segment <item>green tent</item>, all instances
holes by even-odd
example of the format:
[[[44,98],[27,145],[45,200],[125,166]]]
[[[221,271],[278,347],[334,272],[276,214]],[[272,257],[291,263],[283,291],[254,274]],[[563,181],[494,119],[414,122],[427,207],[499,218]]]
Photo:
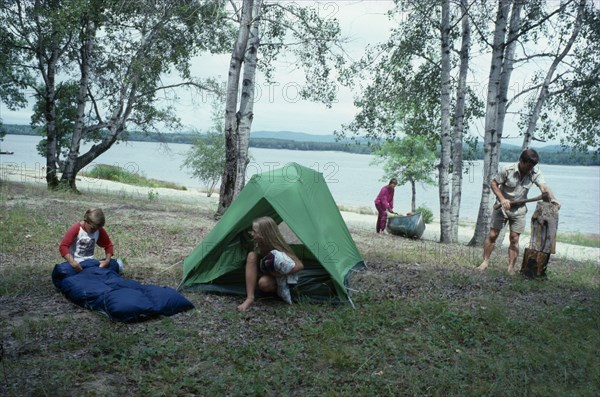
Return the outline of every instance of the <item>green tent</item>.
[[[321,173],[295,163],[291,163],[282,168],[254,175],[242,190],[220,220],[197,248],[184,259],[183,279],[178,289],[240,294],[245,295],[244,269],[246,256],[253,246],[249,234],[254,219],[263,216],[270,216],[280,225],[280,229],[291,230],[297,239],[290,244],[297,256],[303,261],[305,268],[300,272],[296,298],[302,300],[350,301],[348,282],[354,271],[364,268],[364,263]]]

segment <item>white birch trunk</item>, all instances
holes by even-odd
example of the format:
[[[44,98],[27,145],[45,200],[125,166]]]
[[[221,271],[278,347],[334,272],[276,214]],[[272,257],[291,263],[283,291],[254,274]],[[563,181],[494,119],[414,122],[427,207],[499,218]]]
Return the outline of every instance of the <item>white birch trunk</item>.
[[[225,144],[226,158],[224,170],[221,180],[221,184],[219,196],[219,204],[215,216],[220,217],[230,205],[234,198],[236,182],[238,150],[239,116],[237,113],[237,103],[239,91],[239,83],[244,57],[247,47],[252,19],[253,0],[243,0],[241,14],[241,18],[237,41],[232,52],[228,77],[225,113]]]
[[[46,125],[47,138],[46,153],[46,181],[48,189],[56,189],[59,185],[58,175],[59,167],[59,161],[58,144],[56,120],[56,77],[58,60],[63,53],[59,45],[53,42],[48,59],[40,52],[36,54],[37,58],[37,66],[44,81],[45,93],[44,114]],[[42,36],[38,36],[39,46],[43,49]],[[36,20],[37,29],[39,27],[40,21]],[[56,31],[57,27],[53,26],[51,31]]]
[[[262,0],[255,0],[252,15],[252,23],[249,35],[244,61],[242,84],[242,89],[239,112],[240,117],[239,119],[238,148],[236,170],[236,176],[234,192],[234,199],[245,185],[247,164],[249,163],[248,156],[250,135],[253,118],[253,108],[255,96],[255,87],[257,64],[258,53],[260,42],[259,30],[260,24],[260,14],[262,7]]]
[[[515,0],[512,6],[511,15],[504,53],[504,57],[500,79],[499,99],[498,108],[498,113],[496,129],[496,143],[493,147],[493,152],[491,170],[493,170],[492,178],[498,171],[504,124],[506,116],[508,100],[508,92],[512,74],[514,67],[514,56],[517,44],[517,38],[520,33],[521,25],[521,12],[524,4],[524,0]]]
[[[81,141],[84,134],[85,120],[84,122],[86,99],[88,92],[90,73],[90,55],[93,49],[95,34],[95,28],[90,20],[88,21],[84,30],[85,38],[80,49],[80,69],[79,90],[77,100],[76,118],[75,120],[69,153],[66,160],[60,182],[64,186],[76,191],[76,176],[80,169],[77,166]]]
[[[441,129],[440,134],[441,152],[439,168],[439,191],[440,213],[440,242],[445,243],[451,242],[451,227],[449,183],[449,169],[450,163],[451,141],[450,99],[451,83],[450,69],[451,71],[450,56],[450,9],[449,0],[442,0],[442,7],[441,36],[441,92],[440,96],[441,110]]]
[[[493,165],[498,163],[494,161],[494,156],[498,154],[496,146],[498,141],[497,137],[498,117],[498,110],[500,99],[500,82],[503,63],[506,32],[510,8],[510,0],[499,0],[495,23],[495,27],[492,48],[492,56],[488,81],[487,100],[486,108],[484,140],[484,160],[483,171],[482,192],[475,231],[469,245],[481,245],[485,240],[488,231],[489,219],[489,203],[491,192],[490,184],[492,177],[496,174],[497,170]]]
[[[455,124],[453,132],[452,155],[452,161],[453,165],[452,174],[452,190],[451,213],[451,230],[450,234],[451,242],[458,242],[459,217],[460,211],[463,176],[463,144],[464,122],[464,112],[466,96],[466,83],[469,63],[470,37],[470,27],[468,15],[468,4],[467,0],[461,0],[461,14],[462,18],[461,22],[462,38],[460,53],[459,75],[457,89],[457,97],[454,115]]]
[[[58,142],[56,128],[56,88],[55,84],[56,72],[56,61],[58,57],[58,49],[54,48],[51,56],[48,62],[47,71],[40,60],[39,68],[45,79],[45,105],[44,114],[46,122],[47,137],[46,154],[46,181],[48,190],[58,188],[59,182],[57,175],[58,171],[58,162],[59,156],[57,148]]]

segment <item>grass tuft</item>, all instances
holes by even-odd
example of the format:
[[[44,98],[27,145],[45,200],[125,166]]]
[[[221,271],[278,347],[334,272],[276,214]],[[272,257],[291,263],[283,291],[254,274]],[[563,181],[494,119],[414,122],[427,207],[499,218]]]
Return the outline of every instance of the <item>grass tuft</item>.
[[[94,166],[91,170],[81,173],[81,175],[86,177],[113,181],[138,186],[157,188],[167,188],[179,190],[188,190],[185,186],[178,185],[174,183],[153,179],[149,179],[142,175],[136,172],[132,172],[117,166],[102,164]],[[149,199],[158,198],[149,195]],[[157,196],[159,193],[153,193]]]
[[[587,247],[600,248],[600,234],[586,234],[577,232],[579,233],[558,233],[557,239],[562,242],[575,245]]]

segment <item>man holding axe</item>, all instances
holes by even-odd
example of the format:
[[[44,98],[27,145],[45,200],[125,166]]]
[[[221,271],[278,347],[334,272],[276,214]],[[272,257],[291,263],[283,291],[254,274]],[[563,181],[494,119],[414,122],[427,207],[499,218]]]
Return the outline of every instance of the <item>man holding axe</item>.
[[[484,244],[483,261],[477,269],[484,271],[489,265],[489,259],[494,248],[501,229],[508,222],[510,229],[510,243],[508,251],[508,274],[515,274],[514,266],[519,253],[519,242],[520,234],[525,230],[527,207],[524,203],[541,200],[548,201],[560,206],[544,179],[541,172],[535,167],[539,161],[539,155],[535,150],[527,148],[522,152],[518,162],[506,166],[491,180],[491,189],[497,198],[497,202],[492,213],[489,233]],[[532,199],[527,199],[528,191],[535,183],[543,194]]]

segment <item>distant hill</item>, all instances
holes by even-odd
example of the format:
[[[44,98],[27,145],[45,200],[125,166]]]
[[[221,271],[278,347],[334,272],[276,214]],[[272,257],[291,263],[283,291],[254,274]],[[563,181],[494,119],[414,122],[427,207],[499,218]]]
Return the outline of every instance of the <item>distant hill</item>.
[[[290,140],[300,142],[336,142],[335,135],[322,135],[310,134],[302,132],[284,131],[251,131],[251,138],[268,139],[273,139]]]
[[[327,135],[310,134],[302,132],[286,131],[251,131],[251,138],[264,139],[274,139],[301,142],[328,142],[326,143],[336,142],[335,136],[331,134]],[[5,124],[1,127],[9,134],[22,135],[34,135],[37,133],[28,125],[23,125]],[[166,136],[174,135],[179,136],[189,136],[190,138],[196,135],[196,133],[187,131],[166,133]],[[132,140],[137,140],[139,133],[133,132],[128,133],[132,136]],[[142,140],[148,140],[147,138]]]

